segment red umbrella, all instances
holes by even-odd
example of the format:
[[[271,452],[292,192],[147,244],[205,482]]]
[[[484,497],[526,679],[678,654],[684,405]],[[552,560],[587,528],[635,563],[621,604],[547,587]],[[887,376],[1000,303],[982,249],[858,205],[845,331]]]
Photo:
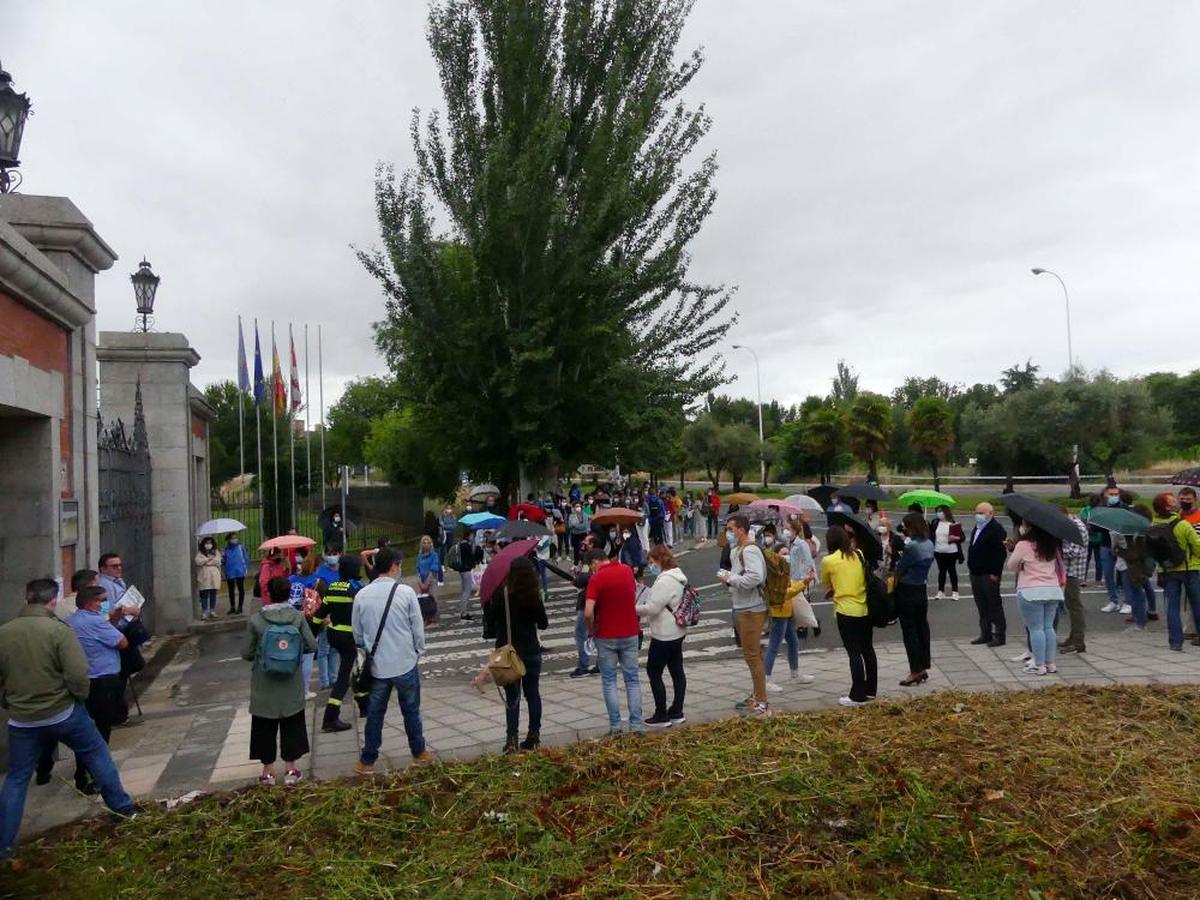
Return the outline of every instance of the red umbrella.
[[[546,518],[545,512],[539,505],[528,503],[523,503],[510,508],[508,519],[516,520],[519,514],[523,513],[525,519],[537,522],[544,523]]]
[[[513,561],[520,557],[529,555],[539,543],[539,539],[528,539],[513,542],[496,554],[487,565],[482,576],[479,589],[480,604],[484,606],[507,577]]]

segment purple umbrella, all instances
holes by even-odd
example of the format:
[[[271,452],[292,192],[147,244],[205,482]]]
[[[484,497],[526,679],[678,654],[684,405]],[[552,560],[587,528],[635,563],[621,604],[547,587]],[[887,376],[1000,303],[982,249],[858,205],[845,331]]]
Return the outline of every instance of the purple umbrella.
[[[485,605],[507,577],[513,561],[520,557],[529,555],[540,542],[536,539],[528,539],[513,542],[497,553],[487,565],[482,576],[479,589],[479,594],[481,605]]]

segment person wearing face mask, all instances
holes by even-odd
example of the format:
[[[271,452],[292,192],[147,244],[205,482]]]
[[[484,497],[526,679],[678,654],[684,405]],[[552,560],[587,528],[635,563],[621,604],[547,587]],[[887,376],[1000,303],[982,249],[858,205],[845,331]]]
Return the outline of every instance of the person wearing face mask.
[[[446,554],[454,543],[454,538],[457,525],[457,519],[454,514],[453,508],[450,504],[446,504],[443,509],[438,521],[439,529],[437,548],[440,563],[444,566]]]
[[[584,510],[583,503],[577,500],[573,504],[567,519],[568,534],[572,552],[574,565],[579,565],[582,560],[584,541],[590,530],[590,517]]]
[[[927,577],[935,557],[935,545],[930,540],[927,525],[921,513],[909,513],[902,521],[905,536],[904,547],[896,568],[897,583],[895,590],[896,608],[910,670],[908,677],[898,683],[903,687],[914,686],[928,680],[928,671],[931,666],[930,634],[928,616]]]
[[[633,569],[637,579],[642,577],[645,561],[643,546],[637,533],[632,526],[624,525],[621,531],[621,541],[619,545],[618,560]]]
[[[241,615],[243,610],[245,590],[245,580],[248,570],[249,562],[248,553],[236,534],[231,533],[226,536],[226,543],[222,555],[222,568],[227,587],[229,602],[228,615]]]
[[[636,613],[647,625],[651,636],[646,667],[654,703],[654,713],[644,723],[650,728],[664,728],[686,722],[683,710],[686,688],[682,646],[687,630],[676,622],[675,615],[688,584],[688,578],[677,565],[670,549],[665,545],[656,545],[651,548],[647,570],[654,580],[650,588],[642,594],[636,605]],[[667,706],[663,670],[669,670],[673,688],[672,703]]]
[[[767,691],[775,693],[783,692],[783,688],[772,680],[773,667],[781,644],[786,642],[790,679],[809,684],[815,679],[810,675],[801,675],[799,671],[799,660],[800,640],[792,616],[794,612],[791,595],[785,597],[783,604],[775,607],[768,606],[768,644],[764,660]],[[770,554],[777,553],[787,557],[789,568],[789,581],[797,580],[792,577],[791,556],[787,539],[792,533],[785,529],[783,540],[777,539],[775,525],[766,524],[759,535],[765,558],[770,559]],[[798,547],[796,555],[801,555],[802,551]],[[802,539],[798,544],[805,545]]]
[[[206,620],[215,616],[215,606],[222,579],[222,556],[217,553],[214,539],[210,535],[200,539],[198,551],[194,559],[196,570],[196,579],[200,597],[201,619]]]
[[[955,522],[952,511],[945,505],[941,505],[936,508],[936,514],[928,529],[933,540],[934,556],[938,571],[938,590],[934,599],[944,599],[946,583],[948,577],[951,589],[951,599],[956,602],[959,598],[957,564],[963,560],[962,546],[965,536],[961,525]]]
[[[984,502],[977,505],[975,513],[975,524],[968,544],[967,563],[972,590],[979,614],[980,634],[970,644],[996,647],[1005,645],[1006,621],[1000,589],[1000,582],[1007,554],[1005,529],[994,519],[994,509],[990,503]]]
[[[1117,557],[1113,549],[1110,533],[1105,529],[1097,529],[1099,533],[1099,554],[1103,578],[1109,601],[1100,611],[1105,613],[1116,612],[1127,614],[1131,611],[1131,607],[1125,609],[1119,600],[1116,573]],[[1102,501],[1105,506],[1111,508],[1129,508],[1122,502],[1120,489],[1114,484],[1110,484],[1103,493]]]

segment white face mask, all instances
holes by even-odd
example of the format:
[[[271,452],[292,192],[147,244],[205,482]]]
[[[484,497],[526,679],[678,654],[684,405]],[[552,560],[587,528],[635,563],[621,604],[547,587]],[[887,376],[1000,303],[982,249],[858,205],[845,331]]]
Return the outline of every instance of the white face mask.
[[[624,540],[629,540],[631,537],[631,532],[625,531],[621,533]]]
[[[768,535],[763,538],[762,542],[764,546],[770,547],[775,543],[775,539],[772,536]]]
[[[789,529],[785,529],[782,534],[785,541],[790,541],[794,537],[794,533]]]

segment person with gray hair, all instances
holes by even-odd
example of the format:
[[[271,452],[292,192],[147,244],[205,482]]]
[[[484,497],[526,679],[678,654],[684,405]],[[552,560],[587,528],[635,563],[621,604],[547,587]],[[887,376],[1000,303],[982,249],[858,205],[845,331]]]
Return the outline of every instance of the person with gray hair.
[[[39,759],[59,741],[72,749],[87,770],[109,808],[121,816],[133,816],[136,806],[123,788],[109,749],[84,705],[91,690],[88,660],[75,632],[54,614],[59,592],[57,582],[44,578],[31,580],[26,586],[26,604],[17,617],[0,627],[0,702],[8,711],[9,769],[0,793],[0,858],[11,857],[23,814],[28,785]]]

